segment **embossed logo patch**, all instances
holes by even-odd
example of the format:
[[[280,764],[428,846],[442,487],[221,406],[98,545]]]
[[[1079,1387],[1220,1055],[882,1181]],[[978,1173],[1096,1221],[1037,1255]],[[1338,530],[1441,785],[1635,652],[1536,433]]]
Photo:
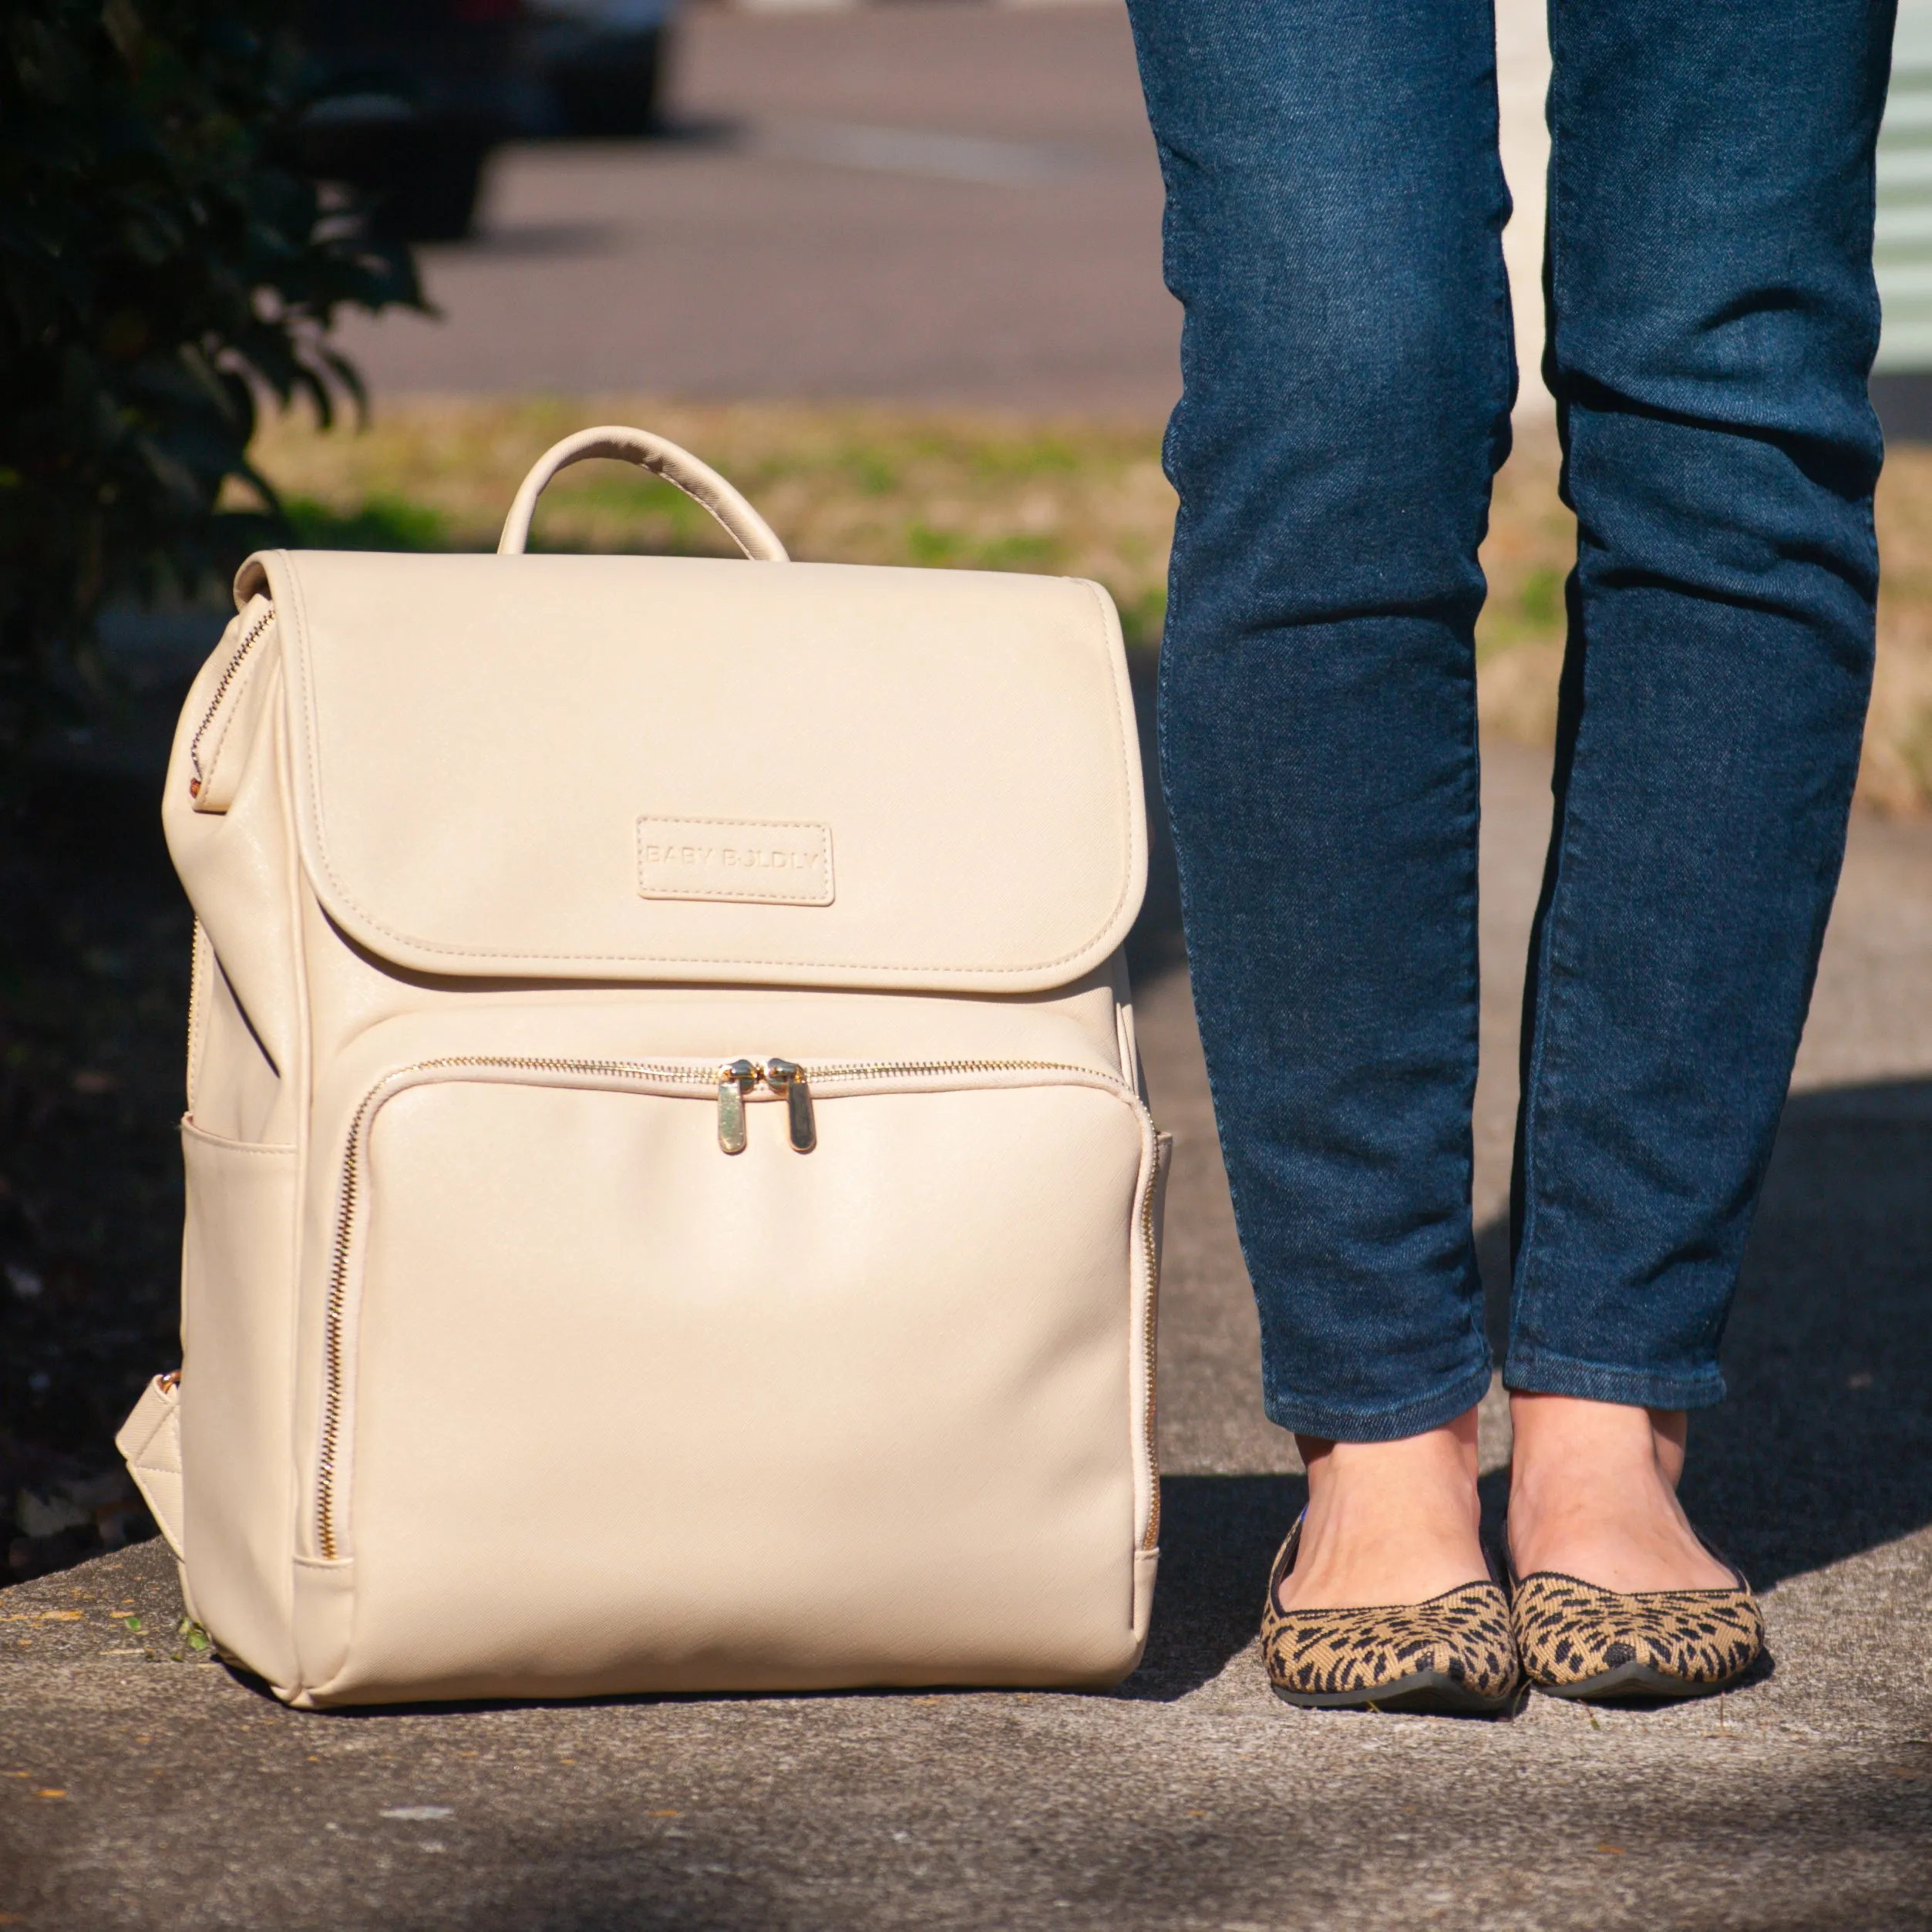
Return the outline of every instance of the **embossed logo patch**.
[[[831,904],[833,897],[830,831],[828,826],[809,823],[645,817],[638,823],[638,891],[647,898],[750,901],[803,906]]]

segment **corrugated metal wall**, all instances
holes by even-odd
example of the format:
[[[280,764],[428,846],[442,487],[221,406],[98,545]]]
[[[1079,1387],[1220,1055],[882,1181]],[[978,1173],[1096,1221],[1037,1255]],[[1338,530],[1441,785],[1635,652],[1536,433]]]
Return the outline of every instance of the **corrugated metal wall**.
[[[1889,104],[1879,141],[1876,268],[1883,313],[1883,327],[1876,368],[1883,373],[1932,370],[1932,0],[1900,0]]]

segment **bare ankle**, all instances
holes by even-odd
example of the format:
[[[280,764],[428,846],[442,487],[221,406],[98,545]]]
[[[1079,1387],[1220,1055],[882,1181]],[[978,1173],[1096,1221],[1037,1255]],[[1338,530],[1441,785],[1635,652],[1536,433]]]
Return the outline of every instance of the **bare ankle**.
[[[1311,1502],[1331,1484],[1347,1487],[1360,1482],[1378,1483],[1466,1479],[1473,1489],[1477,1472],[1476,1412],[1473,1409],[1440,1427],[1411,1436],[1376,1442],[1348,1442],[1298,1434],[1296,1442],[1308,1473]]]
[[[1297,1563],[1281,1590],[1282,1604],[1340,1606],[1420,1600],[1486,1574],[1479,1545],[1476,1425],[1473,1409],[1440,1428],[1391,1442],[1351,1444],[1311,1437],[1298,1437],[1309,1476],[1309,1503]]]
[[[1552,1569],[1610,1587],[1629,1590],[1715,1586],[1728,1574],[1703,1547],[1684,1516],[1675,1494],[1685,1460],[1686,1420],[1684,1413],[1549,1395],[1518,1393],[1511,1397],[1514,1440],[1510,1508],[1510,1553],[1520,1572]]]
[[[1568,1489],[1584,1474],[1601,1481],[1626,1486],[1655,1478],[1674,1493],[1684,1467],[1687,1436],[1686,1412],[1542,1393],[1518,1392],[1510,1399],[1513,1433],[1512,1496],[1533,1500],[1536,1489],[1546,1479]]]

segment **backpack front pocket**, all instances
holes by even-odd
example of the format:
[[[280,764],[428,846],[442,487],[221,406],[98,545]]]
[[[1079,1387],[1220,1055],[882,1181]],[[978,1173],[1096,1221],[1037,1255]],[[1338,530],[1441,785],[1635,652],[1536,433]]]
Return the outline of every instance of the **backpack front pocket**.
[[[1100,1071],[1024,1062],[830,1065],[471,1058],[426,1062],[389,1076],[363,1102],[343,1158],[323,1336],[321,1412],[309,1526],[311,1554],[353,1574],[347,1657],[314,1701],[379,1697],[389,1685],[440,1696],[927,1682],[1105,1683],[1134,1661],[1135,1557],[1155,1543],[1152,1365],[1155,1143],[1133,1090]]]

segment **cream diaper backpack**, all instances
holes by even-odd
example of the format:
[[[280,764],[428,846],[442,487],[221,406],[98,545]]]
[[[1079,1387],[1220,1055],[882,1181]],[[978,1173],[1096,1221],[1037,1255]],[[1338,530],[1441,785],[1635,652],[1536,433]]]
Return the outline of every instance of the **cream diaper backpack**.
[[[1141,1093],[1123,947],[1144,887],[1144,809],[1124,655],[1112,604],[1090,583],[1011,575],[794,564],[748,503],[694,457],[641,431],[606,427],[559,443],[524,481],[496,556],[260,554],[239,574],[237,616],[190,694],[167,781],[166,835],[198,920],[190,1026],[182,1371],[150,1388],[119,1440],[181,1563],[190,1608],[221,1649],[295,1704],[931,1683],[1105,1686],[1133,1669],[1144,1645],[1156,1565],[1155,1301],[1164,1152]],[[537,493],[560,467],[590,455],[645,463],[711,508],[752,561],[522,554]]]

